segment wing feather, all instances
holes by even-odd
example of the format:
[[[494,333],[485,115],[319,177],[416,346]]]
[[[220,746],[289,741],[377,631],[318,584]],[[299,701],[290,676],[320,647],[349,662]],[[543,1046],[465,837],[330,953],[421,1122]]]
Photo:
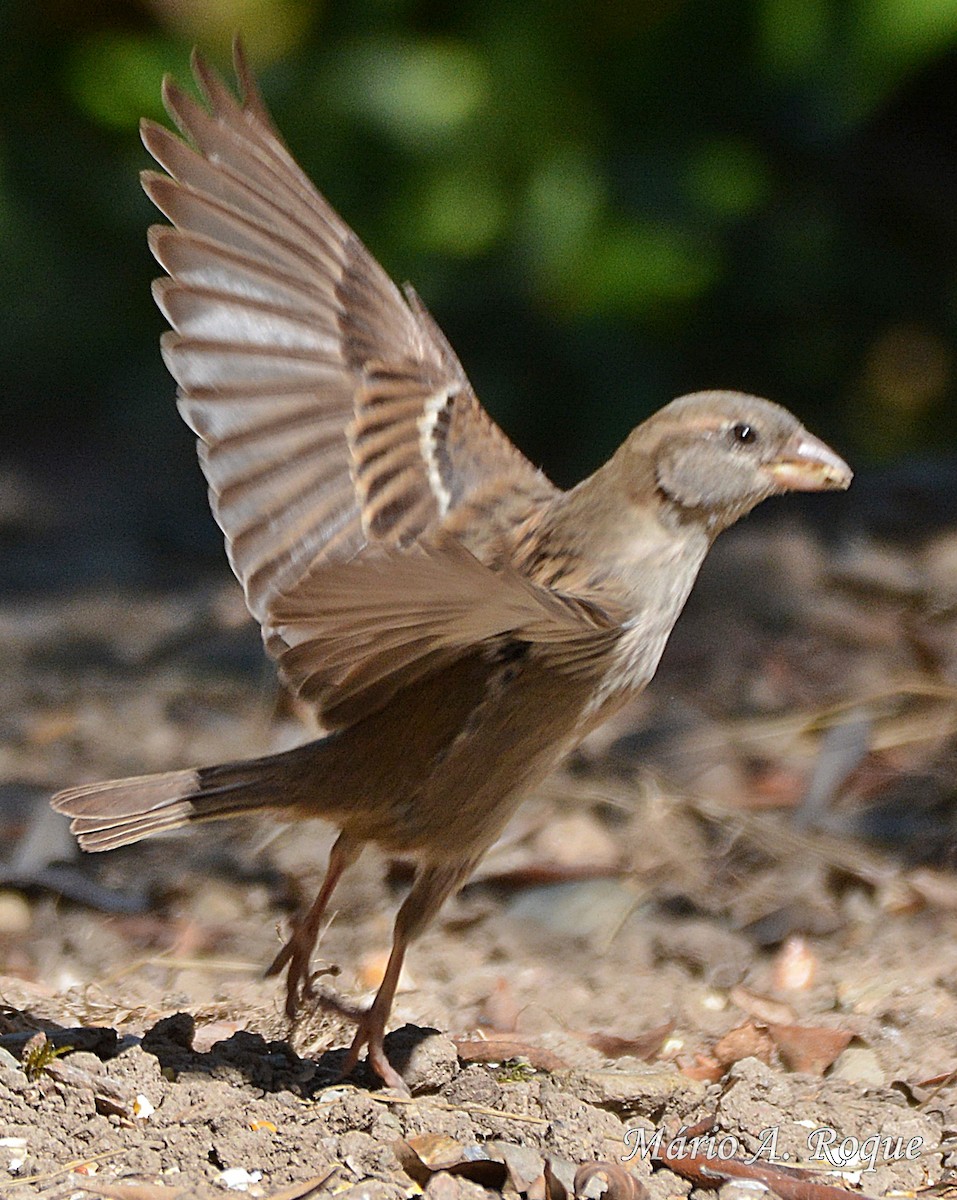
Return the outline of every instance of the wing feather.
[[[276,132],[238,46],[239,97],[197,56],[192,64],[203,100],[196,100],[167,79],[163,91],[166,107],[182,136],[146,120],[142,140],[163,172],[143,172],[143,187],[170,223],[150,230],[150,247],[167,275],[154,286],[157,302],[173,329],[162,338],[163,356],[178,384],[181,414],[196,434],[213,510],[224,532],[229,559],[286,679],[328,713],[352,720],[470,644],[516,629],[574,635],[567,612],[500,567],[501,548],[488,552],[495,571],[464,549],[435,551],[440,540],[460,535],[481,558],[483,550],[463,534],[469,502],[479,496],[486,519],[501,509],[500,527],[559,495],[543,475],[532,467],[481,408],[453,351],[414,292],[402,293],[302,172]]]
[[[277,601],[272,611],[273,628],[283,647],[278,656],[281,674],[301,696],[317,704],[326,725],[347,724],[376,709],[421,677],[484,645],[491,655],[501,639],[526,642],[559,669],[572,672],[605,649],[622,634],[617,615],[540,587],[513,569],[490,569],[453,539],[439,545],[420,543],[405,551],[392,548],[370,552],[342,565],[320,564],[303,580],[295,595]]]

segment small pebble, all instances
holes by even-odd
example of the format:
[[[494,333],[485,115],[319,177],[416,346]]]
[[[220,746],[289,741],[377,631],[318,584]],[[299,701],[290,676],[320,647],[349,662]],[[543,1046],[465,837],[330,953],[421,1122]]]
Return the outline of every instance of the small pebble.
[[[387,1056],[402,1076],[412,1093],[436,1091],[449,1082],[459,1072],[458,1055],[455,1045],[450,1038],[436,1030],[424,1030],[409,1024],[389,1034],[384,1041]]]
[[[844,1050],[835,1062],[829,1074],[830,1079],[840,1079],[864,1085],[883,1086],[886,1082],[885,1074],[874,1051],[870,1048],[851,1046]]]
[[[22,1137],[2,1137],[0,1141],[0,1162],[5,1157],[7,1171],[12,1174],[17,1174],[27,1159],[27,1140]]]
[[[32,919],[30,907],[22,894],[18,891],[6,890],[0,890],[0,934],[15,935],[21,935],[27,933],[31,927]]]
[[[259,1182],[262,1178],[262,1172],[258,1170],[248,1171],[244,1168],[237,1167],[227,1169],[221,1172],[217,1179],[218,1185],[231,1190],[245,1191],[251,1184]]]
[[[805,938],[798,934],[792,934],[784,942],[774,961],[772,979],[774,987],[781,991],[801,991],[809,989],[813,984],[816,976],[818,963],[816,956],[809,946]]]

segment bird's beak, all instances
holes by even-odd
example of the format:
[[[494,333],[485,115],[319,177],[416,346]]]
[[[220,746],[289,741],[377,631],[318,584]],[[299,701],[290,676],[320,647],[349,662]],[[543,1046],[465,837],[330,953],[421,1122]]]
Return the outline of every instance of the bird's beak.
[[[801,429],[790,438],[778,456],[762,468],[773,479],[776,490],[820,491],[827,490],[847,490],[854,475],[848,465],[821,440]]]

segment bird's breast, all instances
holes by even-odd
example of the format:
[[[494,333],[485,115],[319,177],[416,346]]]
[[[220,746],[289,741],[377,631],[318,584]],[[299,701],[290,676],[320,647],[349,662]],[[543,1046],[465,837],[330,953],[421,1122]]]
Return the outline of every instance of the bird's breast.
[[[621,621],[621,635],[609,649],[601,678],[583,715],[583,721],[591,728],[610,714],[609,710],[644,688],[654,676],[671,632],[686,602],[708,549],[705,537],[694,537],[656,546],[653,551],[622,562],[607,590],[614,588],[618,607],[627,614]]]

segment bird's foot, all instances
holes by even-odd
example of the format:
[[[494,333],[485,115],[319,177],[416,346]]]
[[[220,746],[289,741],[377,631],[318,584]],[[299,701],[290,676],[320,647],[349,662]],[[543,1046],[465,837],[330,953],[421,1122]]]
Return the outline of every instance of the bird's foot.
[[[287,966],[285,1012],[292,1021],[307,1002],[315,1002],[317,998],[313,985],[314,980],[318,975],[328,972],[311,972],[310,963],[316,940],[311,931],[301,925],[283,946],[265,972],[267,978],[277,975]]]
[[[356,1032],[341,1069],[340,1079],[347,1078],[357,1066],[363,1047],[368,1047],[368,1063],[385,1085],[408,1097],[411,1093],[407,1084],[389,1061],[384,1048],[386,1014],[378,1011],[375,1002],[369,1009],[357,1009],[331,997],[320,996],[318,1002],[324,1010],[334,1013],[357,1026]]]
[[[293,1021],[305,1001],[315,1001],[316,995],[313,989],[313,981],[319,974],[338,973],[337,969],[327,969],[321,972],[310,972],[310,962],[319,938],[320,928],[329,902],[342,873],[355,859],[361,849],[361,843],[356,843],[342,832],[332,849],[323,883],[311,907],[294,928],[292,933],[265,972],[267,978],[277,975],[288,966],[285,1009],[287,1016]]]
[[[368,1009],[357,1009],[332,997],[317,995],[313,982],[322,972],[310,972],[310,962],[316,939],[311,929],[303,925],[293,933],[266,970],[266,977],[272,977],[287,968],[285,1012],[293,1021],[307,1003],[316,1004],[358,1026],[341,1071],[341,1079],[349,1076],[357,1065],[363,1047],[368,1046],[368,1063],[386,1085],[408,1096],[409,1090],[402,1078],[389,1062],[384,1049],[385,1024],[387,1015],[375,1003]]]

